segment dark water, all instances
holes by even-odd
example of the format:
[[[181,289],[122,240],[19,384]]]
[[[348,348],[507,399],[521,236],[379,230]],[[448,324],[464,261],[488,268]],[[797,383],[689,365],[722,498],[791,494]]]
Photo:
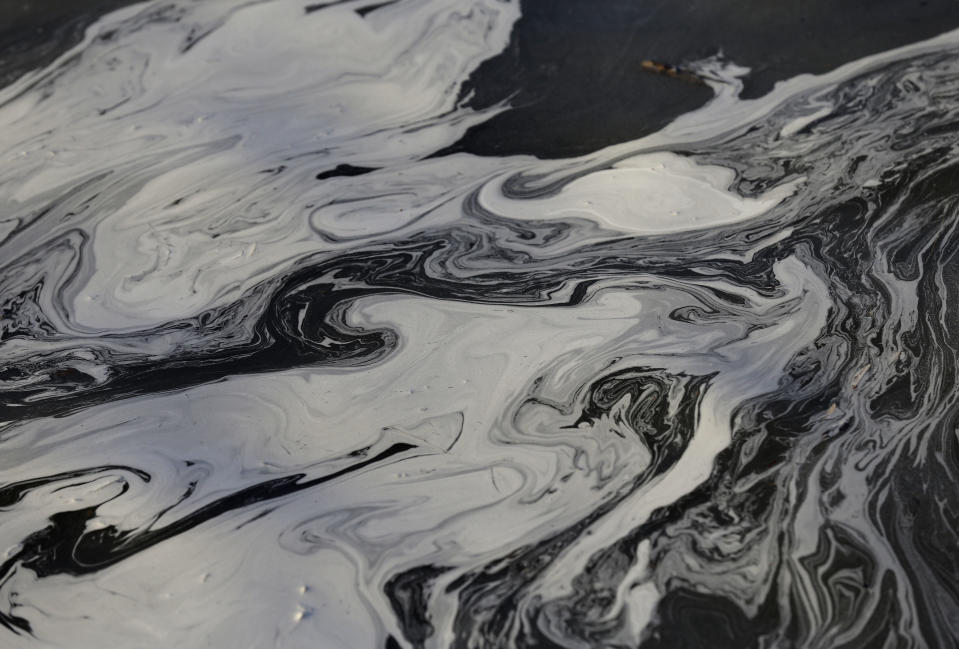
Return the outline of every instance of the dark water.
[[[53,12],[38,6],[15,16],[22,26],[48,25],[5,63],[8,84],[0,95],[0,647],[762,647],[935,648],[959,645],[957,377],[959,350],[959,170],[959,38],[957,10],[945,3],[779,9],[729,4],[439,2],[247,2],[214,0]],[[643,71],[644,58],[683,68],[671,75]]]

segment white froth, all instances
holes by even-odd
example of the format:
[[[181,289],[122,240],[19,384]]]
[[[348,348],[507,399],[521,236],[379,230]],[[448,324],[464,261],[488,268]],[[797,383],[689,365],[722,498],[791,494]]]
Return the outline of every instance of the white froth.
[[[733,171],[722,167],[699,165],[688,159],[670,152],[656,152],[630,157],[615,163],[609,168],[587,174],[572,181],[556,194],[545,198],[511,201],[503,197],[500,185],[485,184],[481,196],[482,203],[494,212],[523,220],[589,219],[615,230],[634,234],[654,234],[673,233],[739,223],[762,215],[794,193],[799,180],[775,188],[756,198],[745,198],[728,189],[734,179]]]
[[[394,231],[430,209],[429,184],[446,193],[451,183],[434,162],[410,174],[405,187],[396,187],[396,172],[452,142],[487,115],[456,108],[460,84],[481,61],[503,49],[518,11],[516,2],[413,0],[394,11],[387,7],[365,20],[348,3],[305,16],[303,3],[288,0],[260,3],[215,0],[197,4],[150,3],[109,16],[93,27],[62,75],[56,66],[0,92],[0,157],[8,163],[0,174],[0,204],[7,213],[28,213],[56,200],[58,214],[70,214],[69,225],[92,231],[95,267],[73,300],[71,314],[76,326],[90,330],[128,330],[187,316],[234,298],[282,265],[307,253],[335,247],[327,237]],[[314,176],[341,164],[395,168],[382,181],[363,179],[364,197],[378,197],[358,205],[349,199],[348,177],[321,183]],[[147,22],[135,31],[126,26],[159,12],[181,20]],[[29,83],[52,86],[52,95],[41,102]],[[85,182],[93,184],[73,197],[63,197],[64,189]],[[208,34],[183,52],[190,33]],[[119,34],[104,42],[97,38],[112,31]],[[357,223],[358,208],[366,215]]]

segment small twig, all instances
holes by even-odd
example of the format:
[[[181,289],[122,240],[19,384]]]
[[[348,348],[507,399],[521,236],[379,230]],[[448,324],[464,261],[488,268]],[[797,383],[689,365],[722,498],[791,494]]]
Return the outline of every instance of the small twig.
[[[643,60],[640,64],[643,70],[666,76],[689,83],[693,83],[699,85],[706,85],[706,81],[698,75],[690,71],[674,66],[668,64],[650,60]]]

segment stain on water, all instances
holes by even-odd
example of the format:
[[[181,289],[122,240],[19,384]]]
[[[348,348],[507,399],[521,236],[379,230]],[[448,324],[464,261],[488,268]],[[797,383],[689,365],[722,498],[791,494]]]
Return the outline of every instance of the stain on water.
[[[472,109],[462,93],[471,73],[507,47],[521,7],[501,0],[303,3],[212,0],[136,4],[100,18],[77,46],[0,90],[0,646],[7,647],[877,647],[949,647],[959,642],[957,377],[959,32],[862,59],[823,75],[793,77],[761,98],[740,99],[745,67],[715,56],[688,66],[712,87],[713,100],[640,139],[565,160],[450,153],[469,130],[508,109],[506,104]]]

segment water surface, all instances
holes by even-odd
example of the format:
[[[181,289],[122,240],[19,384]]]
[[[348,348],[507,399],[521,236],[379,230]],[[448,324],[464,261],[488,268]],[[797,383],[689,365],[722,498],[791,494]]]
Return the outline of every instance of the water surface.
[[[696,77],[681,115],[633,138],[536,151],[506,142],[495,156],[471,140],[516,108],[508,99],[481,102],[482,69],[509,53],[526,10],[515,2],[412,0],[390,3],[207,0],[130,5],[98,18],[75,46],[0,90],[0,647],[26,647],[948,647],[959,637],[956,498],[959,238],[956,215],[959,33],[953,32],[755,90],[746,61],[714,53],[681,62]]]

